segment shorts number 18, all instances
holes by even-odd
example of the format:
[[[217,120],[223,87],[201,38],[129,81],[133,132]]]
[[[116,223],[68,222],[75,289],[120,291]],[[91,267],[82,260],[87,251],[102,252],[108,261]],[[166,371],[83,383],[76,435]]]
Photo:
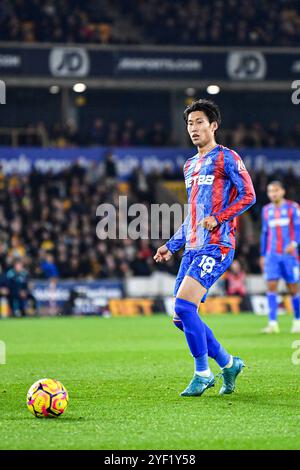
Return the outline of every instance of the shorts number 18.
[[[202,268],[204,272],[211,273],[214,267],[215,263],[215,259],[206,255],[203,255],[201,261],[198,266]]]

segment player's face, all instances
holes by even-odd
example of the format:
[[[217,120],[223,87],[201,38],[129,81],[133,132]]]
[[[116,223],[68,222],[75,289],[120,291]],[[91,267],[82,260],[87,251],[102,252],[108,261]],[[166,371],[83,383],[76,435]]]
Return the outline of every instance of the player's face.
[[[217,128],[217,123],[215,122],[210,123],[207,117],[203,111],[194,111],[189,114],[188,119],[187,126],[187,130],[192,141],[194,145],[199,147],[203,147],[210,142],[214,140],[214,133]]]
[[[267,188],[267,195],[271,202],[276,203],[280,203],[284,198],[285,194],[285,190],[278,185],[269,185]]]

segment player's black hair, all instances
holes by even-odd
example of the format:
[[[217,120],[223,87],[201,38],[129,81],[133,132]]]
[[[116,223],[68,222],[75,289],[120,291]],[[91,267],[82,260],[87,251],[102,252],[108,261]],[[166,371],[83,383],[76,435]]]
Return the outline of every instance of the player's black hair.
[[[282,189],[285,190],[285,188],[282,181],[278,180],[274,180],[270,182],[269,182],[267,186],[274,185],[278,186]]]
[[[215,122],[217,122],[218,126],[219,127],[220,127],[221,121],[221,115],[220,110],[217,104],[214,102],[210,100],[204,99],[200,99],[198,100],[193,102],[185,109],[183,114],[186,125],[188,121],[188,117],[191,112],[200,111],[202,111],[207,117],[210,123]]]

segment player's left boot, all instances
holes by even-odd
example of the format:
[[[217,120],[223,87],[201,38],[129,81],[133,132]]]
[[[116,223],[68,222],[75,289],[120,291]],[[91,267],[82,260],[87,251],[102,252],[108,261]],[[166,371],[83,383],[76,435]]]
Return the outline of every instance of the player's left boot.
[[[296,334],[296,333],[300,333],[300,320],[298,319],[294,319],[293,321],[292,330],[291,328],[291,333]]]
[[[239,374],[245,366],[243,361],[239,358],[237,357],[233,357],[233,363],[231,367],[227,368],[223,368],[221,373],[223,380],[223,384],[221,388],[219,393],[220,395],[233,393],[235,389],[235,385],[236,379]]]
[[[196,396],[201,396],[204,392],[206,390],[209,388],[213,387],[215,384],[215,379],[213,374],[212,371],[209,377],[203,377],[196,374],[194,376],[187,388],[179,395],[187,397]]]

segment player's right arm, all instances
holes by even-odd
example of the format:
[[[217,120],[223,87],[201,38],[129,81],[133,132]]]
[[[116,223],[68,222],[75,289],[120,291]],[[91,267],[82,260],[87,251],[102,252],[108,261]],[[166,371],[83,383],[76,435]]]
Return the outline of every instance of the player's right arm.
[[[262,272],[264,269],[264,264],[267,246],[268,225],[267,222],[267,212],[265,207],[263,207],[261,216],[262,222],[262,227],[260,241],[260,255],[261,253],[260,260],[260,265]]]
[[[187,217],[183,223],[178,229],[168,242],[160,247],[158,249],[153,259],[157,262],[161,262],[168,261],[175,252],[179,250],[185,245],[186,241],[186,231]]]
[[[171,238],[166,244],[169,250],[172,254],[179,250],[185,245],[186,241],[186,234],[187,220],[187,216],[186,218],[182,224]]]
[[[156,253],[153,258],[156,262],[167,262],[172,256],[172,254],[166,245],[166,244],[158,248]]]
[[[155,262],[159,262],[168,261],[175,252],[180,250],[186,243],[186,234],[188,223],[188,215],[182,224],[175,233],[166,244],[161,246],[157,251],[154,257]],[[185,176],[185,171],[187,163],[187,161],[184,166],[183,172]]]

